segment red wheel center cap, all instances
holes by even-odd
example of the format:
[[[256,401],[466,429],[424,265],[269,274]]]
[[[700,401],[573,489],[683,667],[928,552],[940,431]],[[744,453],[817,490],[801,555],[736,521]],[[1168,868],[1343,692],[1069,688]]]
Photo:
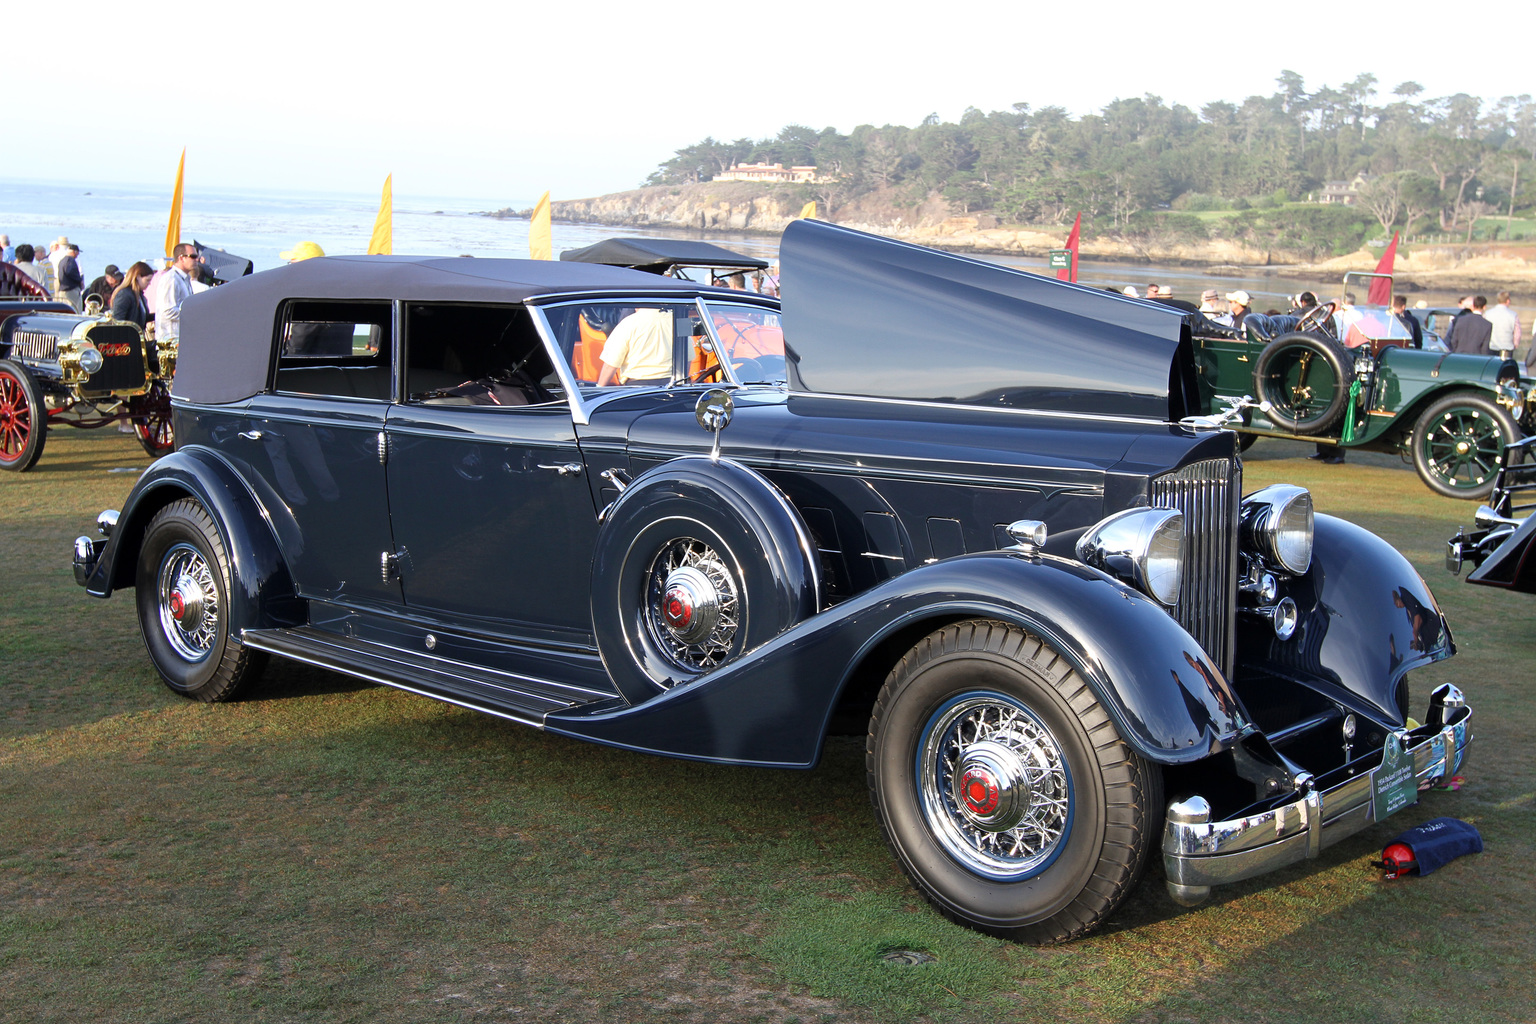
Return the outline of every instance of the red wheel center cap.
[[[183,597],[179,590],[171,592],[168,602],[172,617],[179,622],[182,619],[186,610],[185,602]]]
[[[684,587],[675,586],[666,593],[664,604],[664,615],[668,626],[676,630],[685,630],[693,619],[693,597]]]
[[[1000,787],[991,773],[980,767],[971,767],[962,775],[960,789],[962,797],[970,811],[979,816],[987,816],[993,814],[999,806],[1001,795]]]

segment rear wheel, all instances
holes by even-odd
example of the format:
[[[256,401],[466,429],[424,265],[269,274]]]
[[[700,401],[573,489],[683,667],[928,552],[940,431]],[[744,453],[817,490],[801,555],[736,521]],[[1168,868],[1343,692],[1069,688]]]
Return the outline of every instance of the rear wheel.
[[[144,450],[153,457],[161,457],[174,449],[174,443],[169,390],[163,381],[155,381],[148,392],[142,396],[130,400],[131,420],[135,434]]]
[[[29,372],[22,365],[0,359],[0,469],[23,473],[33,467],[43,451],[47,432],[47,413],[40,388]]]
[[[1150,859],[1161,803],[1161,775],[1121,740],[1107,714],[1071,666],[1042,640],[1010,624],[976,619],[946,627],[921,640],[888,676],[871,719],[867,748],[867,768],[871,797],[882,832],[906,874],[936,908],[957,922],[999,936],[1039,944],[1067,941],[1093,930],[1119,905]]]
[[[1430,405],[1415,425],[1411,439],[1414,466],[1421,478],[1432,490],[1447,497],[1467,499],[1484,499],[1491,493],[1496,475],[1503,462],[1505,445],[1520,438],[1520,431],[1510,413],[1487,395],[1474,391],[1460,391],[1443,397]]]
[[[136,579],[136,604],[141,630],[150,657],[164,682],[179,694],[208,702],[230,700],[242,686],[259,676],[267,661],[265,653],[252,651],[232,637],[229,598],[231,586],[230,561],[214,521],[199,503],[189,498],[170,503],[153,517],[142,541]]]

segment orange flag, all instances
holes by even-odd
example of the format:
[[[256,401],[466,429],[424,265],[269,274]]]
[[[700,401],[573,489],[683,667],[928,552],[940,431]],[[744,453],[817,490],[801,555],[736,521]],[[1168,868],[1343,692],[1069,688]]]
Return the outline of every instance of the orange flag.
[[[185,147],[182,152],[176,176],[165,244],[165,255],[167,259],[173,258],[175,246],[181,242],[181,219],[185,158]]]

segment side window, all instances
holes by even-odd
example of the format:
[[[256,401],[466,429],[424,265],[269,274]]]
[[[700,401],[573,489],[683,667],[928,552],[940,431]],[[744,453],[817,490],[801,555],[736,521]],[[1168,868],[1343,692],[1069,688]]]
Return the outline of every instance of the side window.
[[[633,299],[618,301],[547,307],[545,313],[552,332],[579,383],[594,384],[602,379],[606,356],[613,366],[610,384],[663,385],[678,379],[677,368],[679,358],[691,363],[701,357],[697,348],[705,333],[694,304]]]
[[[279,349],[274,388],[282,392],[383,401],[391,399],[392,365],[390,337],[391,303],[383,302],[301,301],[288,301],[280,310],[278,327]]]
[[[528,406],[563,401],[563,387],[527,309],[519,305],[481,305],[438,303],[409,303],[405,315],[406,393],[408,402],[439,405],[490,406]]]

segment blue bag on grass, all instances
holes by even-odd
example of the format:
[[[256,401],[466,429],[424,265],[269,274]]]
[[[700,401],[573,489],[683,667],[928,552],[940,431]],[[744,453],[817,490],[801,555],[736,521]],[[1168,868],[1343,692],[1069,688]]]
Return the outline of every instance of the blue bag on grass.
[[[1403,832],[1389,846],[1401,844],[1411,849],[1418,874],[1427,875],[1462,855],[1483,852],[1483,842],[1477,830],[1467,822],[1449,817],[1439,817]]]

